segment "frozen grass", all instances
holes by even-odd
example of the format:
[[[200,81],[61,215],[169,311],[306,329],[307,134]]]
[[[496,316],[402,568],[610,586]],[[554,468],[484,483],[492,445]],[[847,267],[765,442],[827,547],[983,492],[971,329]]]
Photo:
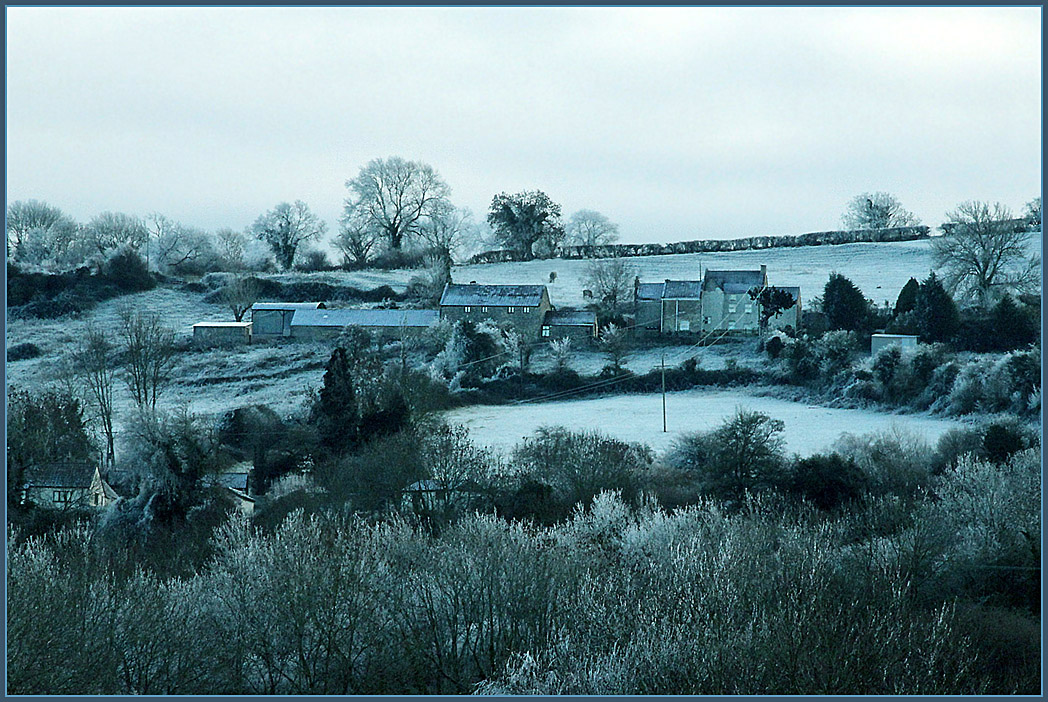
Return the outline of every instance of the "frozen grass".
[[[844,433],[861,434],[884,431],[894,426],[911,431],[923,437],[933,445],[946,430],[966,425],[960,422],[921,415],[894,415],[862,410],[833,409],[759,396],[737,390],[694,389],[688,391],[667,393],[668,432],[662,432],[662,402],[660,394],[623,395],[594,399],[501,406],[474,406],[449,411],[445,416],[449,421],[467,426],[478,443],[506,452],[541,426],[560,425],[579,430],[595,430],[619,439],[644,443],[659,451],[667,449],[675,438],[683,433],[709,430],[719,425],[738,408],[763,412],[786,423],[784,435],[788,451],[806,455],[828,448]]]
[[[729,358],[734,359],[740,367],[757,368],[764,366],[766,357],[756,353],[756,340],[748,339],[701,347],[690,345],[674,345],[662,347],[640,348],[628,354],[625,360],[625,367],[636,374],[643,374],[660,367],[664,354],[666,368],[678,366],[689,358],[696,358],[700,368],[712,370],[724,369]],[[570,367],[582,376],[597,375],[608,363],[608,355],[594,348],[575,348]],[[547,373],[553,369],[553,362],[547,348],[543,344],[532,355],[528,370],[537,373]]]

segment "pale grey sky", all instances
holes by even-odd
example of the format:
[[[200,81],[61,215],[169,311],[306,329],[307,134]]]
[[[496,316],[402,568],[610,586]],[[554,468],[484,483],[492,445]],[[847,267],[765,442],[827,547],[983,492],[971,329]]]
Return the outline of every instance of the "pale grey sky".
[[[344,185],[369,159],[396,155],[429,163],[445,177],[456,204],[471,208],[481,220],[496,192],[541,189],[562,205],[565,216],[580,208],[598,209],[620,224],[622,241],[663,241],[797,233],[838,228],[847,200],[862,191],[890,191],[927,224],[936,225],[962,199],[998,200],[1017,211],[1041,189],[1041,8],[692,8],[7,8],[7,199],[38,198],[57,205],[82,221],[105,209],[144,215],[155,210],[194,226],[243,228],[279,201],[303,199],[334,228],[346,193]]]

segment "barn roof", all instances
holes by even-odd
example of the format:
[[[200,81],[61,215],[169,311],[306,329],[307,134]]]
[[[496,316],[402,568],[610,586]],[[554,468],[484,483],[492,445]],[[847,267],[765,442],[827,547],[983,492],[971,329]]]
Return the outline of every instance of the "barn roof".
[[[636,289],[636,299],[640,300],[657,301],[662,299],[665,286],[665,283],[639,283]]]
[[[551,326],[582,326],[591,327],[596,324],[596,313],[592,311],[564,310],[552,310],[547,312],[543,324]]]
[[[440,302],[440,306],[519,306],[534,307],[540,304],[547,287],[543,285],[481,285],[447,284],[444,289]]]
[[[664,284],[663,299],[699,299],[702,287],[701,281],[680,281],[666,280]]]
[[[204,322],[193,324],[193,328],[244,328],[249,327],[253,324],[250,322],[230,322]]]
[[[92,483],[96,469],[95,463],[67,462],[57,462],[25,468],[25,483],[33,487],[84,488],[89,488]]]
[[[748,292],[751,288],[763,285],[764,279],[760,270],[749,270],[721,271],[707,270],[703,281],[702,290],[708,290],[719,289],[726,293],[737,294]]]
[[[324,302],[257,302],[252,305],[251,310],[298,310],[321,309],[325,308]]]
[[[291,321],[291,327],[336,327],[355,326],[378,327],[427,327],[435,325],[439,320],[439,312],[435,310],[367,309],[358,309],[347,308],[343,309],[297,309]]]

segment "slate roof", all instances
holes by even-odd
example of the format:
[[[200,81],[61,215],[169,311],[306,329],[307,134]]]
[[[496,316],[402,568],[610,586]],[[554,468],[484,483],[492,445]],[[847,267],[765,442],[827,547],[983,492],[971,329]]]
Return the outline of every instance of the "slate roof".
[[[252,311],[261,310],[297,310],[320,309],[325,308],[325,304],[322,302],[255,302],[251,308]]]
[[[440,302],[440,306],[490,306],[501,307],[506,306],[537,307],[541,302],[547,286],[541,285],[481,285],[447,284],[444,290]]]
[[[553,326],[582,326],[591,327],[596,324],[596,313],[592,311],[564,310],[552,310],[547,312],[543,324]]]
[[[702,287],[701,281],[678,281],[666,280],[664,284],[663,299],[699,299]]]
[[[249,327],[253,324],[250,322],[202,322],[193,324],[193,328],[244,328]]]
[[[224,487],[241,491],[246,493],[248,480],[248,473],[220,473],[215,475],[206,476],[205,481],[210,485]]]
[[[91,463],[59,462],[26,468],[24,475],[26,484],[33,487],[90,488],[94,475],[96,466]]]
[[[640,300],[657,301],[662,299],[665,286],[665,283],[639,283],[636,292],[636,299]]]
[[[707,270],[702,285],[702,290],[710,290],[719,289],[726,293],[733,294],[747,293],[751,288],[761,286],[764,282],[760,270],[742,271],[719,271]]]
[[[769,286],[770,289],[774,289],[786,291],[788,293],[792,296],[794,300],[798,300],[800,297],[800,287],[792,286]]]
[[[435,310],[367,309],[350,309],[297,309],[291,321],[291,327],[336,327],[355,326],[378,327],[427,327],[435,325],[439,320],[439,312]]]

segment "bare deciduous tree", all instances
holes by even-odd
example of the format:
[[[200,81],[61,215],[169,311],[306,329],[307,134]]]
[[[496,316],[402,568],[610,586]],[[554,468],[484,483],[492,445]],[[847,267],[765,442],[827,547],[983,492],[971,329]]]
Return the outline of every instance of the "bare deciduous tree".
[[[583,279],[583,284],[594,293],[601,307],[610,314],[616,314],[629,301],[632,293],[636,269],[622,258],[604,259],[592,261],[587,267]]]
[[[244,269],[245,264],[245,251],[247,244],[247,239],[243,233],[226,227],[215,232],[215,237],[219,256],[222,258],[227,268],[235,271]]]
[[[223,302],[232,312],[236,321],[241,322],[245,314],[257,300],[259,295],[258,288],[253,278],[242,275],[238,275],[222,289],[221,297]]]
[[[216,252],[210,236],[204,231],[174,221],[159,213],[151,213],[146,219],[152,243],[146,249],[148,264],[160,271],[179,272],[195,263],[207,263],[207,259],[215,259]]]
[[[84,229],[84,234],[99,254],[104,254],[123,245],[128,244],[136,248],[143,246],[148,240],[150,233],[146,225],[140,218],[122,213],[104,212],[91,219]]]
[[[432,215],[421,225],[418,233],[420,238],[431,246],[445,253],[450,257],[454,258],[461,253],[461,249],[472,239],[476,238],[476,224],[473,219],[473,213],[467,208],[456,208],[447,201],[434,208]]]
[[[584,209],[573,213],[566,227],[567,239],[570,244],[576,246],[600,246],[612,243],[618,239],[618,225],[612,222],[604,214],[592,210]]]
[[[289,271],[293,266],[296,253],[300,245],[307,241],[318,240],[326,230],[326,224],[315,215],[304,202],[298,200],[293,203],[282,202],[268,212],[258,218],[251,228],[255,237],[269,245],[281,267]]]
[[[69,246],[77,231],[77,223],[56,207],[37,200],[14,201],[8,206],[6,224],[8,257],[37,262],[45,257],[57,255]]]
[[[374,235],[385,239],[391,249],[400,249],[407,237],[418,233],[423,223],[447,205],[450,189],[437,172],[427,164],[396,157],[376,159],[362,167],[357,177],[346,182],[350,195],[345,202],[345,217],[350,221],[359,221],[363,227]]]
[[[113,388],[116,371],[115,347],[103,330],[95,327],[88,327],[80,344],[73,357],[77,371],[86,387],[94,410],[101,424],[106,444],[106,465],[112,465],[114,460]]]
[[[915,226],[920,224],[917,217],[902,207],[901,203],[895,195],[884,192],[862,193],[849,201],[846,211],[842,218],[843,226],[848,230],[889,228],[894,227]]]
[[[344,265],[355,265],[362,266],[367,263],[372,252],[379,240],[378,233],[368,225],[368,221],[355,212],[343,217],[340,223],[339,233],[334,240],[334,246],[342,253]]]
[[[155,410],[158,397],[170,378],[169,374],[174,363],[174,331],[161,323],[159,314],[139,311],[125,306],[121,311],[121,336],[124,343],[125,363],[123,378],[138,408]]]
[[[951,221],[943,225],[944,235],[932,240],[934,261],[937,268],[942,269],[947,288],[956,295],[965,296],[985,306],[993,301],[999,292],[1013,289],[1027,291],[1039,285],[1039,259],[1028,256],[1027,245],[1031,235],[1024,222],[1016,221],[1008,208],[999,203],[967,201],[946,216]]]

